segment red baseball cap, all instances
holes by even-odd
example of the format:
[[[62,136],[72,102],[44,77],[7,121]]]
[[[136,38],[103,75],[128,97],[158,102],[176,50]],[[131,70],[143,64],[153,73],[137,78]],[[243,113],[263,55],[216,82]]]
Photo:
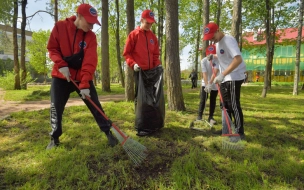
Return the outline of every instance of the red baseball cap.
[[[214,45],[209,45],[206,49],[206,55],[212,54],[216,54],[216,46]]]
[[[98,22],[98,17],[97,10],[95,8],[88,4],[82,4],[80,5],[79,5],[77,9],[77,13],[81,14],[85,19],[88,23],[96,24],[101,25],[99,21]]]
[[[210,23],[208,23],[204,28],[204,35],[203,40],[208,40],[212,39],[214,35],[218,29],[219,28],[217,24],[212,22]]]
[[[155,23],[156,22],[154,18],[154,13],[150,10],[144,10],[142,13],[141,17],[147,20],[147,22],[151,23]]]

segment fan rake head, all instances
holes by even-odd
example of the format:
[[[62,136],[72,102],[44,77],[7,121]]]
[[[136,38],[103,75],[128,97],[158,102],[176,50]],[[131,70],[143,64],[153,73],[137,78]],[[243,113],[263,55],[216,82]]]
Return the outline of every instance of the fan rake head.
[[[118,132],[115,128],[111,128],[114,133],[116,137],[121,144],[123,148],[131,160],[135,165],[136,166],[138,166],[146,159],[147,155],[147,148],[143,145],[127,136],[121,131]]]
[[[225,135],[224,137],[223,135],[222,142],[222,147],[223,149],[234,150],[240,150],[244,149],[245,145],[246,144],[242,141],[240,136],[238,135],[229,136]]]

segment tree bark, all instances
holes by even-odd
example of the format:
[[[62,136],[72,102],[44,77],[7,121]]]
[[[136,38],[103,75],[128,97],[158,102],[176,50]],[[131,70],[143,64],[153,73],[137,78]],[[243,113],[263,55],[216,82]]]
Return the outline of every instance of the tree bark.
[[[184,111],[185,109],[183,96],[181,82],[180,64],[180,60],[179,56],[179,45],[178,10],[178,1],[174,0],[165,0],[166,14],[166,35],[167,33],[166,46],[167,46],[166,53],[167,58],[166,59],[167,86],[168,90],[167,89],[168,106],[169,110]]]
[[[201,41],[201,26],[200,24],[196,27],[198,27],[197,30],[196,46],[195,57],[195,71],[198,72],[198,66],[200,62],[198,58],[199,58],[199,48]],[[198,4],[199,8],[199,14],[198,12],[199,20],[201,20],[202,10],[203,6],[202,8],[202,0],[199,0]]]
[[[222,0],[217,0],[217,13],[216,18],[217,18],[216,22],[220,28],[220,20],[221,14]],[[209,5],[208,6],[208,13],[209,11]],[[209,19],[209,14],[208,17]],[[208,3],[209,4],[209,0]]]
[[[122,59],[121,61],[120,40],[120,32],[119,34],[120,27],[119,22],[120,22],[119,5],[119,1],[117,0],[115,0],[116,8],[116,13],[117,17],[116,22],[116,31],[115,35],[116,39],[116,46],[117,56],[118,70],[121,83],[123,88],[125,87],[124,77],[121,63]]]
[[[58,0],[54,0],[54,17],[55,23],[58,22]]]
[[[300,1],[299,12],[298,31],[297,41],[296,50],[296,60],[295,65],[294,82],[293,95],[298,95],[298,87],[300,72],[300,62],[301,46],[301,42],[303,22],[304,3],[304,0],[302,0]],[[304,84],[303,85],[304,87]]]
[[[26,64],[25,62],[26,54],[25,50],[26,46],[26,38],[25,34],[26,22],[26,10],[27,0],[22,0],[21,4],[22,10],[22,15],[21,32],[21,60],[20,64],[21,68],[21,88],[26,90],[27,88],[26,78],[27,78]]]
[[[203,30],[205,25],[206,26],[209,22],[209,8],[210,10],[209,0],[204,0],[203,7],[203,28],[202,28]],[[205,54],[207,46],[208,46],[208,42],[210,41],[203,41],[202,44],[202,56],[203,54],[202,58],[206,57],[206,54]],[[202,34],[204,34],[204,31],[202,31]]]
[[[160,53],[160,59],[163,64],[164,67],[166,67],[165,63],[163,59],[163,50],[164,52],[163,47],[163,37],[164,21],[163,23],[164,19],[164,0],[158,0],[158,37]]]
[[[108,0],[102,0],[102,28],[101,33],[102,31],[101,46],[101,52],[102,56],[101,58],[102,84],[102,91],[108,92],[112,91],[110,89],[110,78],[109,59],[109,42],[108,23],[108,15],[109,9]]]
[[[134,71],[127,65],[126,64],[125,75],[126,82],[125,87],[125,93],[126,101],[134,101],[135,94],[134,93]],[[135,27],[134,8],[134,0],[127,0],[127,10],[126,8],[127,16],[127,34],[129,34]]]
[[[14,3],[13,27],[13,36],[14,54],[14,73],[15,77],[14,89],[16,90],[20,90],[21,88],[20,83],[19,64],[18,47],[17,31],[17,27],[18,11],[18,0],[15,0]]]
[[[232,19],[231,34],[236,40],[239,45],[240,39],[240,29],[241,19],[241,15],[242,1],[240,0],[234,0],[233,7],[233,15]]]

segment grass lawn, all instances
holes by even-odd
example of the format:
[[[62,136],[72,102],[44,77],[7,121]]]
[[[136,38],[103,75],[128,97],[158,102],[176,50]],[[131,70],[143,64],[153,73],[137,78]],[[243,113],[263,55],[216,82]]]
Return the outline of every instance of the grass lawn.
[[[50,126],[48,109],[39,111],[14,113],[9,119],[0,121],[0,189],[85,189],[118,189],[154,189],[166,190],[237,189],[243,190],[252,189],[260,190],[267,189],[292,189],[297,190],[304,189],[304,109],[302,108],[304,100],[304,92],[297,96],[292,96],[292,86],[274,86],[268,93],[266,98],[260,98],[262,86],[243,86],[241,100],[244,116],[244,123],[247,143],[244,150],[226,150],[221,147],[221,136],[213,133],[209,128],[201,132],[189,129],[189,125],[196,117],[199,101],[199,89],[187,90],[184,94],[184,99],[187,111],[183,112],[166,111],[165,127],[159,132],[152,136],[146,137],[137,137],[134,128],[134,107],[132,102],[111,102],[103,104],[103,108],[111,120],[127,134],[147,147],[149,151],[148,159],[138,167],[134,167],[122,147],[118,146],[111,148],[107,146],[106,136],[100,132],[98,127],[86,106],[78,106],[66,108],[63,121],[63,134],[60,139],[61,147],[46,152],[45,148],[49,141]],[[215,119],[220,123],[215,126],[216,130],[221,130],[221,112],[218,105],[215,114]],[[189,89],[190,85],[183,87]]]
[[[50,98],[50,85],[28,85],[28,89],[26,90],[6,90],[4,100],[9,101],[22,101],[20,102],[26,101],[45,100],[51,99]],[[101,88],[101,83],[96,86],[95,85],[98,95],[122,94],[124,94],[124,90],[119,83],[111,83],[111,92],[103,92]],[[79,97],[76,92],[72,92],[70,96],[72,98]]]

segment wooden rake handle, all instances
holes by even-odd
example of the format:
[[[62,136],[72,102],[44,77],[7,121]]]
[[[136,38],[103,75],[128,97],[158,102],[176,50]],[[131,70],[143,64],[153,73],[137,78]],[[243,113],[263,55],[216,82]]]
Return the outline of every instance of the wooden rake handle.
[[[104,118],[108,121],[109,121],[109,119],[101,109],[94,103],[90,97],[86,96],[85,96],[88,101],[97,109],[99,113],[101,113]],[[112,127],[116,129],[116,131],[120,132],[119,133],[125,140],[128,139],[128,135],[127,137],[114,123],[112,123]],[[70,80],[80,92],[80,89],[76,83],[71,77]]]

